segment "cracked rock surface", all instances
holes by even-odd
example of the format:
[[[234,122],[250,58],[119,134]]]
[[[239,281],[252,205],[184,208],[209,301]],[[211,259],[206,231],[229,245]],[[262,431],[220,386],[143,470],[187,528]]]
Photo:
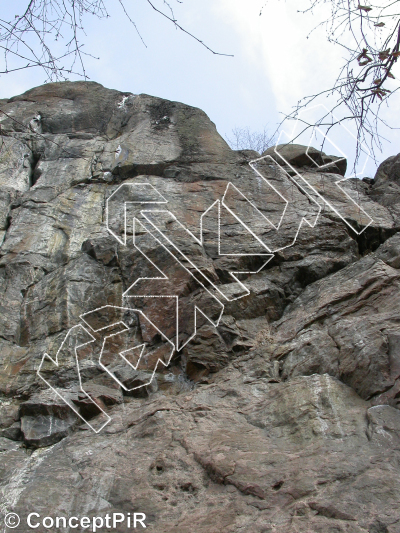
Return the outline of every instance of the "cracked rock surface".
[[[92,82],[50,83],[1,102],[0,199],[0,513],[15,512],[22,518],[17,533],[26,533],[25,517],[34,510],[44,516],[98,516],[114,512],[145,512],[148,532],[162,533],[400,533],[400,154],[382,162],[374,179],[342,181],[346,166],[342,159],[300,146],[280,147],[288,164],[279,166],[279,156],[270,148],[252,168],[248,163],[261,157],[254,151],[232,151],[202,110],[159,98],[110,90]],[[150,206],[130,193],[140,184],[154,196]],[[168,359],[168,341],[185,345]],[[128,366],[119,354],[130,352],[136,366]],[[192,337],[196,306],[205,312],[197,314],[197,334]],[[143,358],[131,347],[150,346]],[[111,203],[120,194],[129,200]],[[152,375],[157,357],[167,362],[158,365]],[[37,375],[39,367],[48,385]],[[122,524],[113,531],[127,531]],[[176,315],[180,334],[176,339]],[[144,314],[158,327],[151,327]]]

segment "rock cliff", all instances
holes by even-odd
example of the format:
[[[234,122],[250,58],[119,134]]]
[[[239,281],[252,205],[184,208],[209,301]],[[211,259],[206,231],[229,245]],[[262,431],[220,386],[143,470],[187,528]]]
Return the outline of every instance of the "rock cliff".
[[[1,149],[0,154],[0,466],[0,521],[8,512],[17,512],[22,521],[13,531],[27,533],[26,516],[32,511],[44,516],[97,516],[112,512],[145,512],[147,530],[157,533],[334,533],[400,533],[400,154],[382,162],[374,179],[341,181],[346,169],[346,160],[294,145],[270,149],[262,155],[249,151],[232,151],[202,110],[158,98],[110,90],[92,82],[46,84],[8,100],[0,100]],[[111,530],[126,531],[124,524]]]

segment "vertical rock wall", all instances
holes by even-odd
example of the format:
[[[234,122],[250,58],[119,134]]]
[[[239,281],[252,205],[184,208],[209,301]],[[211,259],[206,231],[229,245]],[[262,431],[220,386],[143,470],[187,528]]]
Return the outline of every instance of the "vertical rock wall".
[[[27,532],[26,517],[32,511],[44,516],[98,516],[116,512],[145,512],[148,531],[158,532],[400,533],[400,188],[398,155],[380,165],[375,180],[350,180],[343,185],[347,195],[336,185],[346,170],[343,161],[314,152],[308,158],[303,147],[282,148],[287,165],[271,150],[251,168],[249,162],[261,156],[253,151],[232,152],[203,111],[175,102],[106,89],[97,83],[69,82],[44,85],[1,103],[0,198],[0,458],[0,520],[11,511],[22,517],[16,532]],[[321,173],[312,162],[331,165]],[[126,531],[124,524],[113,530]]]

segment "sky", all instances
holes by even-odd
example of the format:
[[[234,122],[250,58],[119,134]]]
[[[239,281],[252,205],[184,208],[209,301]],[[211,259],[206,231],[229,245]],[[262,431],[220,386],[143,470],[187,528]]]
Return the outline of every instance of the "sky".
[[[136,94],[143,93],[181,102],[200,108],[206,112],[224,138],[231,137],[233,128],[248,128],[252,131],[261,131],[266,127],[272,134],[283,117],[303,97],[329,87],[333,82],[342,61],[342,50],[327,42],[325,30],[320,28],[307,37],[327,13],[319,12],[304,14],[297,11],[301,2],[294,0],[225,0],[171,0],[176,18],[184,28],[195,35],[215,51],[234,55],[230,57],[213,54],[154,11],[146,0],[126,0],[125,5],[141,34],[144,44],[122,10],[118,0],[104,0],[111,18],[99,20],[89,15],[83,20],[86,32],[84,49],[100,59],[87,57],[85,66],[89,78],[111,88]],[[0,76],[0,97],[11,97],[43,83],[46,75],[38,69],[31,69]],[[351,162],[355,152],[355,143],[351,133],[342,130],[332,136],[333,144],[326,151],[333,153],[344,153]],[[377,154],[378,162],[399,152],[400,136],[398,132],[389,130],[382,154]],[[17,0],[2,6],[1,18],[11,18],[20,13],[27,4],[26,0]],[[386,117],[393,118],[400,109],[400,102],[396,94]],[[373,176],[377,166],[370,160],[364,169],[359,168],[360,175]],[[154,0],[154,5],[167,11],[162,0]],[[289,135],[292,126],[287,125],[283,128]],[[308,139],[300,138],[298,143],[307,144]],[[265,5],[261,16],[260,9]]]

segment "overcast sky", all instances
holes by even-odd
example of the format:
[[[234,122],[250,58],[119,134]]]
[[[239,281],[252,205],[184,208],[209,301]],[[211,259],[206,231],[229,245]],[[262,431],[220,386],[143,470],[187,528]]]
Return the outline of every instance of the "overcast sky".
[[[87,75],[107,87],[137,94],[144,93],[182,102],[203,109],[215,124],[221,135],[225,137],[236,127],[247,127],[256,131],[268,126],[271,132],[276,128],[282,113],[290,111],[300,98],[326,88],[332,84],[342,60],[341,49],[328,43],[322,28],[307,38],[308,33],[321,21],[321,13],[303,15],[297,12],[299,2],[295,0],[269,0],[260,17],[259,12],[265,0],[185,0],[181,3],[170,0],[180,24],[216,51],[235,55],[231,57],[214,55],[188,36],[176,30],[172,24],[153,11],[145,0],[126,0],[125,4],[146,43],[145,47],[124,14],[117,0],[105,0],[111,18],[99,20],[89,16],[86,20],[85,50],[101,58],[86,60]],[[46,80],[42,71],[32,69],[0,77],[0,97],[9,97],[41,84]],[[400,137],[397,132],[388,132],[386,137],[393,142],[385,144],[383,154],[377,156],[380,161],[393,154],[397,154]],[[354,151],[351,136],[344,133],[334,138],[336,145],[351,159]],[[2,7],[2,18],[21,14],[27,0],[17,0]],[[389,117],[398,115],[400,106],[398,97],[391,105]],[[370,162],[363,175],[373,176],[376,166]],[[155,5],[162,7],[164,0],[155,0]]]

